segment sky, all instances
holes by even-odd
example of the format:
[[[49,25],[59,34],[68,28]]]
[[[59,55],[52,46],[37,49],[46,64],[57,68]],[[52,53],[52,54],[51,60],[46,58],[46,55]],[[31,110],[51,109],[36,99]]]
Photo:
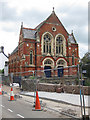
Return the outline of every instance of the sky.
[[[54,8],[55,12],[59,19],[62,23],[68,32],[69,34],[73,30],[74,35],[78,44],[79,44],[79,55],[81,59],[87,51],[88,53],[88,4],[89,0],[0,0],[0,46],[4,46],[4,51],[6,55],[10,54],[17,46],[19,41],[19,35],[21,26],[21,22],[23,22],[23,26],[26,27],[30,28],[34,28],[40,23],[46,19],[52,12],[54,6]],[[0,53],[0,69],[2,69],[4,65],[4,63],[7,59],[6,58],[3,54]]]

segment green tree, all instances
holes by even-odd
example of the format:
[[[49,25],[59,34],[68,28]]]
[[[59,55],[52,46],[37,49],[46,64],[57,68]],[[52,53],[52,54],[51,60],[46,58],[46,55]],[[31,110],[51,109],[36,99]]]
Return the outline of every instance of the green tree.
[[[82,70],[86,70],[86,72],[85,76],[89,78],[90,78],[90,52],[87,52],[81,60],[80,66],[82,63]]]
[[[2,73],[2,70],[0,68],[0,73]]]
[[[0,69],[0,73],[4,73],[4,69]]]

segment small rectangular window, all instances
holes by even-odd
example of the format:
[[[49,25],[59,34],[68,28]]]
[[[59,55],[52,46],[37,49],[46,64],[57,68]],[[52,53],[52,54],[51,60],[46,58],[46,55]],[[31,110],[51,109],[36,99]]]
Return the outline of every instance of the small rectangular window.
[[[74,65],[74,56],[72,56],[72,65]]]
[[[32,64],[32,54],[30,54],[30,64]]]
[[[30,55],[30,64],[33,64],[33,52],[31,50]]]

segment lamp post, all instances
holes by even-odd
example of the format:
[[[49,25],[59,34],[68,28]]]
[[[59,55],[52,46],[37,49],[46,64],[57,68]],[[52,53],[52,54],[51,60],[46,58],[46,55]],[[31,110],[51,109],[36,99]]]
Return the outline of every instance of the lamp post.
[[[5,57],[6,56],[8,58],[9,58],[4,52],[4,46],[1,46],[0,49],[0,53],[3,53]]]

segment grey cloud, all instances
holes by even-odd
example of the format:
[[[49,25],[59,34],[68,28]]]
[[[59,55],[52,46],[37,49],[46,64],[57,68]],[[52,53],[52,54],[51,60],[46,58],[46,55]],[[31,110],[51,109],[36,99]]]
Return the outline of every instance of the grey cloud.
[[[24,24],[31,28],[34,28],[35,27],[48,17],[51,13],[39,11],[38,10],[33,8],[34,9],[28,10],[24,10],[21,15],[18,16],[16,12],[16,9],[14,8],[9,8],[6,3],[2,3],[2,16],[0,20],[6,22],[16,22],[21,23],[19,22],[24,22]],[[73,6],[75,7],[72,6],[71,8],[68,8],[67,6],[63,6],[59,8],[58,7],[55,11],[58,17],[61,21],[63,25],[64,25],[68,32],[68,27],[71,26],[75,26],[75,25],[79,27],[77,28],[81,28],[82,27],[83,29],[83,26],[87,25],[87,20],[88,22],[87,17],[88,19],[87,10],[88,9],[81,7],[77,7]],[[81,29],[77,29],[77,31],[75,33],[76,40],[79,42],[86,43],[86,42],[88,38],[87,39],[87,34],[83,34],[83,31],[85,30]],[[16,32],[16,28],[13,28],[13,25],[12,28],[7,28],[7,26],[5,27],[4,25],[3,30],[4,30],[9,32],[14,31]],[[66,17],[62,16],[61,17],[61,13],[66,13],[67,15]]]
[[[25,10],[18,16],[15,8],[12,8],[8,7],[7,3],[6,2],[2,2],[1,6],[0,4],[2,11],[2,16],[0,18],[1,23],[3,21],[4,22],[8,22],[6,23],[11,22],[23,22],[29,27],[30,26],[31,27],[35,27],[41,22],[44,20],[45,16],[47,16],[47,15],[46,11],[45,13],[42,13],[42,11],[38,11],[37,9]],[[7,26],[3,26],[3,28],[2,29],[6,31],[10,32],[15,29],[15,27],[14,29],[12,25],[12,28],[8,28]]]
[[[80,42],[85,44],[86,46],[88,43],[88,35],[86,35],[79,31],[79,32],[76,33],[76,37],[78,42],[80,43]]]
[[[90,1],[88,4],[88,50],[90,53]]]
[[[20,20],[27,24],[27,25],[31,27],[36,27],[39,23],[40,25],[40,21],[41,23],[44,19],[45,21],[45,16],[47,16],[47,13],[43,13],[35,9],[33,10],[27,11],[29,10],[23,11],[23,12],[21,16],[20,15]]]
[[[88,43],[88,33],[86,31],[85,33],[84,26],[79,27],[78,25],[76,28],[72,26],[70,27],[71,28],[67,27],[67,30],[73,30],[73,32],[77,42],[80,43],[84,43],[86,46]],[[74,28],[76,29],[73,29]],[[71,33],[71,32],[70,31],[70,33]]]
[[[66,29],[68,32],[68,28],[72,30],[73,27],[74,29],[75,27],[74,34],[76,39],[78,43],[84,43],[86,46],[88,43],[88,33],[85,32],[84,27],[85,26],[89,25],[88,24],[88,9],[87,9],[83,7],[77,6],[78,7],[74,6],[75,7],[71,6],[71,8],[68,8],[66,5],[65,7],[63,6],[57,9],[59,16],[59,18]],[[68,14],[66,15],[68,16],[62,16],[60,15],[64,13]],[[72,26],[72,28],[71,27],[69,26]]]
[[[16,10],[17,9],[8,7],[7,3],[5,2],[1,2],[2,15],[0,19],[0,21],[6,21],[4,22],[11,21],[16,21],[17,19],[17,15]]]
[[[8,32],[17,32],[18,28],[17,25],[18,27],[19,22],[14,22],[14,25],[13,23],[11,27],[11,24],[8,28],[7,24],[6,26],[4,25],[2,26],[2,30]],[[8,25],[8,22],[7,23]]]
[[[61,18],[66,25],[75,25],[75,24],[79,26],[83,26],[83,25],[87,24],[88,20],[88,12],[86,8],[80,7],[73,7],[72,9],[68,9],[68,7],[64,7],[62,8],[59,9],[58,7],[58,9],[59,15],[61,13],[65,13],[68,15],[64,17],[62,15]],[[63,9],[61,11],[60,13],[60,11],[60,9]]]

